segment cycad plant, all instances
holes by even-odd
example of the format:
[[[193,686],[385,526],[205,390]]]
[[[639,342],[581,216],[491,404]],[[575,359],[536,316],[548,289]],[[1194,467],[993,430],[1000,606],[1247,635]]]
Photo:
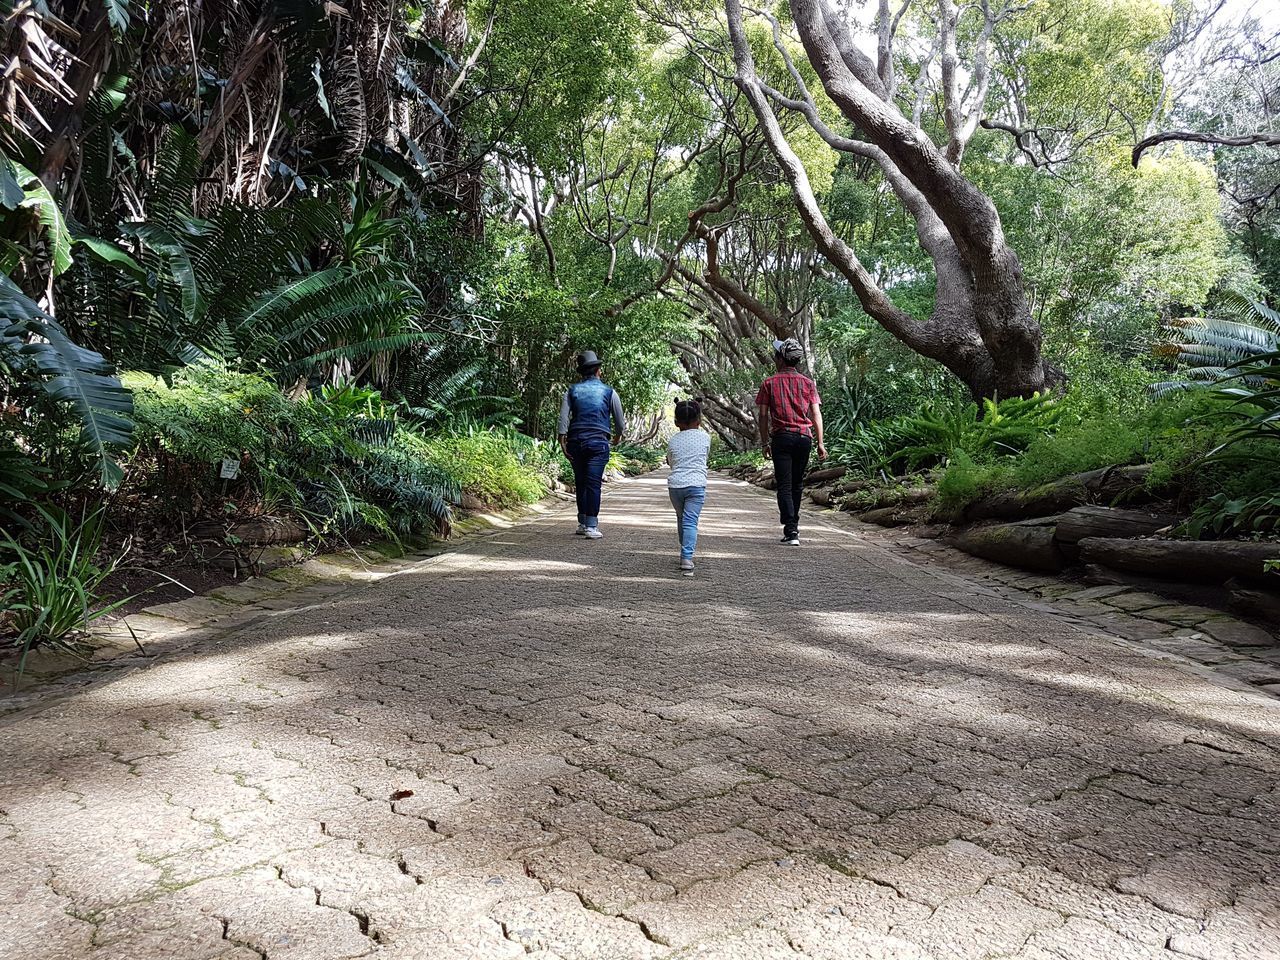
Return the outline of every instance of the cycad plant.
[[[194,208],[199,154],[195,139],[174,127],[146,195],[147,219],[121,224],[116,238],[86,241],[70,286],[61,293],[79,303],[79,320],[101,349],[124,367],[157,372],[202,359],[218,361],[236,369],[269,372],[287,383],[315,370],[352,372],[353,362],[435,339],[435,334],[420,328],[422,296],[406,274],[406,267],[384,253],[395,232],[396,221],[382,221],[373,237],[362,217],[347,224],[338,206],[313,199],[300,199],[285,206],[262,209],[224,203],[201,217]]]
[[[1150,388],[1158,397],[1174,391],[1212,385],[1225,378],[1238,376],[1240,366],[1263,355],[1280,351],[1280,313],[1235,291],[1220,295],[1216,316],[1178,318],[1169,323],[1167,340],[1156,347],[1155,354],[1185,365],[1182,378],[1156,383]]]
[[[1202,461],[1205,466],[1230,463],[1241,476],[1263,477],[1265,481],[1236,496],[1218,492],[1197,507],[1184,529],[1192,536],[1271,533],[1280,527],[1280,312],[1234,293],[1223,297],[1227,318],[1194,318],[1175,322],[1185,342],[1168,345],[1164,351],[1191,365],[1185,379],[1155,385],[1157,393],[1203,386],[1227,404],[1213,417],[1226,423],[1220,442]]]

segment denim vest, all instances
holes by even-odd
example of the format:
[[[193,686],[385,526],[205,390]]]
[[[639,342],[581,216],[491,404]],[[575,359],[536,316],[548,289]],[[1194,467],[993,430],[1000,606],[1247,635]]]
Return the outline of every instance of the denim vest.
[[[603,440],[608,442],[612,435],[612,418],[611,405],[613,390],[598,378],[592,377],[572,385],[568,391],[570,406],[570,423],[567,435],[570,440]]]

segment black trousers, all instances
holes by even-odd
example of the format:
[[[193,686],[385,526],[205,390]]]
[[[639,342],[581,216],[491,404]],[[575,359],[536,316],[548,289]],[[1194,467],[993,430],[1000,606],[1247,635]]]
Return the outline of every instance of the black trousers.
[[[777,499],[784,536],[795,536],[798,532],[799,513],[802,500],[803,480],[810,458],[813,442],[811,437],[793,432],[780,432],[772,435],[771,444],[777,491]]]

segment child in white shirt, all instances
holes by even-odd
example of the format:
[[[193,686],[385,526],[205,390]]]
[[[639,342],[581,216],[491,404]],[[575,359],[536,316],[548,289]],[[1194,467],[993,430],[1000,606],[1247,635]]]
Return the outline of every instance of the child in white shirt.
[[[701,408],[697,400],[678,401],[675,410],[675,422],[680,431],[669,439],[667,461],[672,469],[667,482],[671,501],[677,514],[678,536],[681,547],[679,568],[686,577],[694,574],[693,555],[697,537],[699,516],[705,500],[707,477],[707,460],[710,448],[710,436],[701,429]]]

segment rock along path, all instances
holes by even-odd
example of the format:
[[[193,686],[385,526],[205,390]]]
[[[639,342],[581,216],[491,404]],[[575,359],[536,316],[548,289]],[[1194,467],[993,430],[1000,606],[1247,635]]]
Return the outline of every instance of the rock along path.
[[[673,517],[659,475],[611,487],[599,543],[575,539],[567,512],[530,523],[376,583],[171,656],[0,727],[0,956],[8,960],[379,958],[925,958],[1055,960],[1280,957],[1280,715],[1273,699],[1224,686],[1131,646],[1091,636],[951,575],[918,567],[844,531],[810,522],[802,549],[780,547],[768,496],[719,480],[708,496],[698,577],[676,576]]]

